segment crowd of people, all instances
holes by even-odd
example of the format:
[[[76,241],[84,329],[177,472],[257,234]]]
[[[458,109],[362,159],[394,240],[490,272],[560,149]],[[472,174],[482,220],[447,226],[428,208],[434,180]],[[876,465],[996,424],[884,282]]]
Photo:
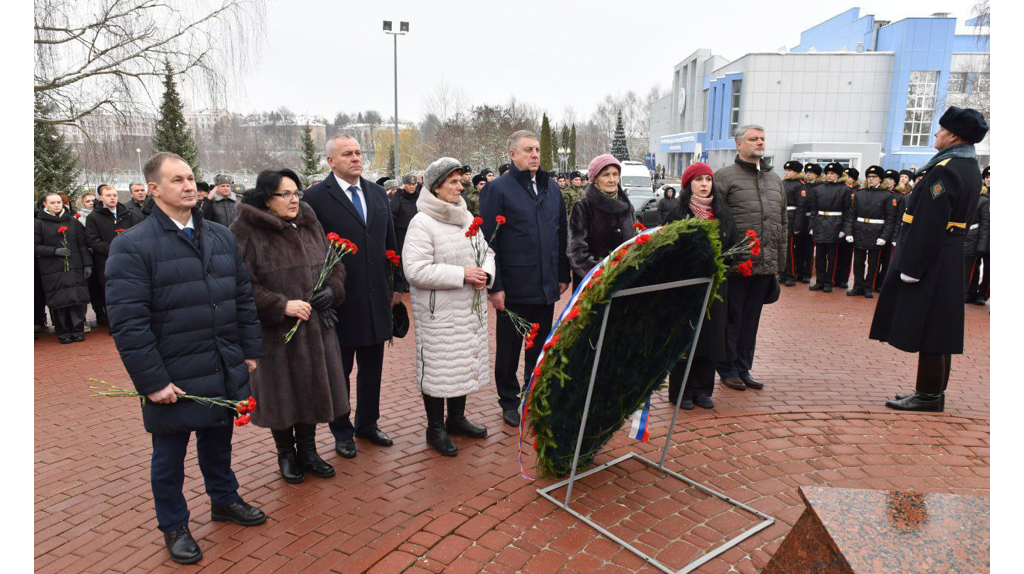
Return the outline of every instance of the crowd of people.
[[[152,484],[159,528],[174,561],[191,564],[203,557],[188,528],[189,513],[182,492],[185,453],[192,431],[197,435],[199,462],[212,503],[212,518],[248,526],[265,522],[266,514],[241,499],[230,463],[233,412],[179,399],[181,394],[256,401],[251,421],[271,432],[283,481],[334,477],[336,469],[316,452],[316,425],[328,424],[340,457],[357,457],[357,438],[380,447],[393,446],[392,438],[381,428],[380,397],[386,343],[399,333],[404,293],[408,291],[415,331],[416,383],[426,414],[425,442],[445,456],[457,456],[455,437],[485,438],[489,430],[466,416],[466,396],[488,385],[492,373],[504,424],[519,427],[521,395],[542,345],[527,346],[522,380],[517,376],[525,339],[512,314],[535,326],[532,336],[543,342],[551,331],[556,303],[616,247],[636,234],[636,212],[619,182],[623,164],[609,153],[593,158],[585,173],[550,174],[541,169],[539,136],[519,130],[508,137],[509,164],[476,173],[456,158],[439,158],[421,172],[375,182],[364,178],[361,144],[349,135],[329,138],[325,155],[331,174],[306,188],[292,169],[263,170],[249,191],[220,174],[212,186],[196,181],[189,164],[171,152],[156,153],[144,166],[145,184],[131,184],[131,200],[121,204],[112,186],[101,185],[72,208],[66,195],[46,194],[35,213],[37,282],[62,344],[83,340],[86,304],[92,303],[99,324],[107,324],[126,369],[143,401],[143,424],[153,437]],[[885,277],[879,309],[903,304],[914,311],[897,327],[876,319],[871,336],[921,356],[918,391],[892,408],[942,411],[942,394],[956,341],[907,342],[913,324],[942,331],[920,292],[912,305],[898,282],[935,286],[927,261],[934,243],[950,244],[949,253],[968,258],[966,283],[982,303],[988,296],[988,200],[978,202],[969,176],[950,176],[952,165],[972,156],[978,130],[961,117],[946,120],[935,144],[944,161],[915,173],[896,174],[871,165],[863,188],[855,168],[787,162],[781,178],[765,160],[766,132],[751,124],[736,130],[736,161],[716,171],[705,163],[693,163],[657,206],[663,223],[691,217],[716,221],[723,250],[739,243],[752,230],[761,241],[747,274],[729,273],[705,319],[685,387],[682,362],[667,373],[670,398],[686,409],[711,408],[715,374],[730,390],[763,389],[766,384],[752,376],[761,308],[780,299],[781,287],[810,281],[815,260],[815,289],[828,292],[855,276],[851,295],[871,296]],[[948,240],[926,230],[925,218],[942,218],[950,209]],[[339,264],[323,275],[325,258],[343,240],[350,246]],[[490,367],[488,314],[496,311],[496,356]],[[356,364],[356,409],[350,409],[351,375]],[[901,248],[911,253],[909,265],[895,262]],[[914,195],[913,181],[930,188]],[[961,277],[943,267],[943,277]]]

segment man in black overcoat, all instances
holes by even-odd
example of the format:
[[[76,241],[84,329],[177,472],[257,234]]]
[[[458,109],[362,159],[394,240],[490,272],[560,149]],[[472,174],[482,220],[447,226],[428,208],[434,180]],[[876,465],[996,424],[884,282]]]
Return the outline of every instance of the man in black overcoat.
[[[118,202],[118,193],[112,186],[104,186],[99,194],[100,205],[95,208],[85,223],[85,240],[93,255],[93,268],[100,288],[98,296],[92,301],[98,324],[107,324],[105,297],[106,274],[105,269],[111,243],[116,236],[144,220],[146,216],[140,211]]]
[[[505,425],[519,426],[520,386],[516,377],[523,341],[508,315],[500,312],[507,308],[529,322],[538,324],[537,344],[525,352],[524,383],[529,381],[543,344],[552,327],[555,304],[567,289],[570,281],[570,269],[567,255],[568,227],[563,197],[554,178],[539,168],[540,147],[539,138],[532,132],[521,130],[509,136],[508,148],[512,162],[508,172],[486,185],[481,196],[480,211],[483,222],[481,228],[485,238],[494,235],[497,215],[507,218],[490,246],[494,250],[497,267],[495,279],[487,297],[498,314],[496,324],[495,379]]]
[[[982,140],[989,128],[982,115],[974,109],[961,109],[954,106],[949,108],[939,121],[941,127],[935,135],[934,147],[940,151],[922,169],[923,177],[910,194],[892,261],[875,311],[869,338],[885,342],[905,352],[919,353],[915,393],[897,396],[897,400],[886,402],[886,406],[899,410],[942,412],[944,408],[944,393],[949,380],[952,354],[962,354],[964,334],[964,236],[969,216],[976,209],[982,183],[974,145]]]
[[[338,309],[337,335],[340,343],[346,385],[351,393],[350,377],[354,364],[358,362],[356,410],[354,426],[348,415],[337,418],[330,426],[336,442],[335,449],[344,458],[354,458],[357,453],[354,437],[364,438],[380,446],[392,446],[393,440],[378,427],[381,381],[385,342],[391,338],[391,309],[401,301],[401,293],[389,293],[390,264],[385,256],[387,250],[398,250],[392,214],[385,189],[361,176],[363,170],[361,150],[358,142],[350,136],[335,136],[327,141],[327,160],[333,171],[323,181],[308,188],[304,199],[313,209],[327,234],[333,232],[355,243],[358,249],[356,253],[347,255],[341,262],[346,268],[345,299]],[[396,285],[403,285],[400,266],[395,272]]]

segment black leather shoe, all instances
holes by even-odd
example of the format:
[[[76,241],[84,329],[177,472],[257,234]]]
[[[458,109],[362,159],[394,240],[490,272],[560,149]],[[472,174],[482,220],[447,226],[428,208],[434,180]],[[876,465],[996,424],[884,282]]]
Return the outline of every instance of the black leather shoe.
[[[356,437],[368,440],[374,444],[380,446],[393,446],[393,441],[389,436],[377,427],[374,427],[371,431],[362,433],[358,432],[354,433]]]
[[[833,291],[833,286],[829,284],[825,284],[823,290],[824,293],[832,293]]]
[[[823,291],[825,286],[824,284],[820,283],[813,283],[809,288],[810,291]]]
[[[196,563],[203,557],[203,553],[191,534],[187,525],[166,533],[164,533],[164,541],[172,560],[177,563],[186,565]]]
[[[694,403],[698,406],[705,409],[710,409],[714,408],[714,404],[712,400],[709,396],[705,395],[700,395],[696,397]]]
[[[734,377],[728,378],[722,378],[722,384],[729,388],[736,390],[742,391],[746,390],[746,386],[740,378]]]
[[[503,413],[502,417],[505,424],[512,427],[518,427],[520,424],[520,416],[517,410],[513,409],[505,409]]]
[[[680,403],[680,408],[684,410],[694,410],[694,401],[690,399],[684,399]]]
[[[892,409],[904,411],[929,412],[944,412],[944,393],[934,394],[915,393],[903,399],[894,401],[886,401],[886,406]]]
[[[348,439],[350,440],[340,440],[335,442],[335,451],[341,456],[348,459],[355,458],[357,454],[356,444],[355,444],[354,440]]]
[[[912,393],[899,393],[895,395],[895,399],[898,401],[914,395],[916,393],[910,392]]]
[[[805,284],[806,284],[810,283],[811,279],[811,277],[809,276],[805,276],[800,279],[800,281]]]
[[[854,296],[863,295],[863,291],[855,287],[847,291],[846,295],[849,296]]]
[[[973,303],[974,305],[983,306],[987,306],[987,300],[981,299],[976,299]]]
[[[320,458],[316,451],[315,434],[315,425],[296,425],[295,430],[295,436],[297,448],[297,460],[301,470],[319,478],[329,478],[335,476],[335,470],[332,465]]]
[[[759,390],[764,388],[764,384],[750,376],[749,373],[745,375],[741,375],[740,379],[745,386],[749,388]]]
[[[278,459],[279,467],[283,480],[290,484],[297,484],[303,482],[305,477],[299,464],[297,458],[295,451],[291,450],[292,451],[278,452]]]
[[[796,284],[794,279],[790,278],[786,278],[783,283],[784,285],[788,287],[792,287]]]
[[[460,419],[455,419],[449,418],[445,423],[446,431],[451,435],[461,435],[473,438],[486,438],[487,434],[487,429],[483,426],[473,423],[464,417]]]
[[[83,333],[77,333],[71,336],[72,343],[73,342],[84,342],[85,338]]]
[[[243,526],[254,526],[266,522],[267,516],[259,509],[240,499],[233,504],[226,506],[215,504],[211,504],[211,520],[220,522],[230,521]]]
[[[71,337],[72,336],[59,336],[59,340],[61,344],[69,344],[74,342]]]
[[[847,283],[838,283],[837,286],[844,289],[848,289],[849,288],[849,284]]]
[[[874,297],[873,292],[870,290],[866,290],[863,292],[863,296],[870,299]]]
[[[437,450],[441,454],[445,456],[453,457],[457,455],[458,449],[445,429],[443,425],[437,424],[428,426],[426,432],[426,442]]]

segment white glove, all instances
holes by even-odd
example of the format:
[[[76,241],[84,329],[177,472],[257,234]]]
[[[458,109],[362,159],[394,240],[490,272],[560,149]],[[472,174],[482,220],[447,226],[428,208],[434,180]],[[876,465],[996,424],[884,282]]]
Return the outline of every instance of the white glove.
[[[896,242],[894,241],[890,243],[893,244],[891,245],[895,247],[896,246]]]
[[[838,235],[839,238],[844,238],[845,236],[845,232],[841,231],[840,231]]]
[[[878,238],[876,241],[876,245],[880,246],[884,246],[885,242],[885,240],[881,238]]]
[[[809,229],[809,234],[812,235],[813,235],[813,229],[811,229],[810,231]]]
[[[911,283],[916,283],[920,281],[920,279],[910,277],[905,274],[901,273],[900,278],[903,282],[913,284]]]
[[[854,241],[854,237],[852,236],[846,236],[845,238],[848,244],[849,243],[853,243]]]

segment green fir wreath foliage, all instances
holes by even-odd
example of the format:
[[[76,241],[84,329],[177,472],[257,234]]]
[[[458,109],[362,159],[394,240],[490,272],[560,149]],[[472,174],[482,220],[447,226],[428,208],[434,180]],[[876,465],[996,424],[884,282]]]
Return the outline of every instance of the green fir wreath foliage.
[[[528,422],[535,438],[536,464],[541,474],[562,478],[570,473],[604,310],[614,293],[626,288],[713,276],[712,294],[716,293],[727,269],[722,260],[717,222],[690,218],[673,222],[650,234],[650,239],[641,245],[633,244],[616,264],[617,250],[601,264],[601,274],[577,300],[578,316],[569,320],[568,314],[556,331],[557,339],[547,345],[542,363],[536,368],[529,398]],[[666,374],[690,347],[699,321],[707,285],[700,285],[629,296],[616,300],[610,313],[578,466],[584,469],[630,415],[644,406],[649,395],[662,386]]]

